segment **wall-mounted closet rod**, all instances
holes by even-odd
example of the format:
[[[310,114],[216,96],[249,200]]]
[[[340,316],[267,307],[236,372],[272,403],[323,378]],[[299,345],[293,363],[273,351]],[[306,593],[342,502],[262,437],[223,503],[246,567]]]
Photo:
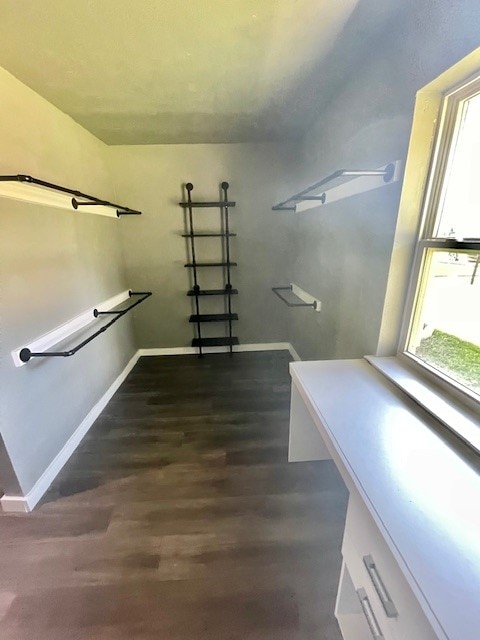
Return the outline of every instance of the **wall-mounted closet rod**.
[[[319,189],[329,183],[339,178],[346,177],[382,177],[385,183],[390,182],[394,176],[395,172],[395,163],[390,163],[383,169],[374,170],[366,169],[341,169],[336,171],[292,196],[286,200],[272,207],[272,210],[282,210],[295,211],[297,202],[308,200],[319,200],[323,205],[326,201],[327,197],[325,193],[318,195],[307,195],[311,192]]]
[[[308,307],[317,312],[321,311],[322,304],[320,299],[316,298],[306,291],[292,282],[289,286],[273,287],[272,290],[288,307]],[[289,291],[296,298],[300,300],[300,302],[295,301],[291,301],[280,293],[282,291]]]
[[[129,311],[142,302],[147,298],[152,295],[152,292],[138,292],[130,291],[129,294],[131,296],[135,295],[142,296],[141,298],[126,308],[117,312],[115,312],[116,316],[94,333],[70,350],[61,352],[33,352],[27,348],[21,349],[19,356],[22,362],[28,362],[31,358],[38,357],[68,357],[72,356],[102,333],[104,332]],[[106,312],[98,312],[96,309],[94,312],[95,317]]]
[[[281,287],[273,287],[272,290],[287,306],[292,307],[315,307],[315,303],[298,302],[290,302],[278,292],[283,291],[292,291],[292,286],[283,286]]]
[[[76,209],[80,206],[105,206],[117,209],[117,216],[130,215],[141,215],[141,212],[122,205],[117,204],[106,200],[103,200],[85,193],[42,180],[28,175],[19,174],[17,175],[8,175],[0,176],[0,182],[19,182],[39,186],[59,192],[74,196],[71,201],[72,208]],[[77,198],[85,199],[88,202],[79,202]]]
[[[311,303],[303,302],[291,302],[279,293],[281,291],[288,291],[292,292],[293,288],[291,284],[290,286],[274,287],[273,286],[272,290],[287,306],[292,307],[310,307],[316,310],[317,306],[317,302],[315,301]]]

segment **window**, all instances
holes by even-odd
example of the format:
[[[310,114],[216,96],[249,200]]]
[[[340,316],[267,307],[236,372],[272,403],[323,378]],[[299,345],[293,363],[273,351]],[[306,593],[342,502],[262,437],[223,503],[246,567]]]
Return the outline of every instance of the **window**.
[[[413,274],[413,292],[407,311],[408,322],[402,341],[403,352],[409,357],[475,398],[480,400],[480,78],[476,77],[444,96],[438,133],[424,202],[422,222],[418,241]]]

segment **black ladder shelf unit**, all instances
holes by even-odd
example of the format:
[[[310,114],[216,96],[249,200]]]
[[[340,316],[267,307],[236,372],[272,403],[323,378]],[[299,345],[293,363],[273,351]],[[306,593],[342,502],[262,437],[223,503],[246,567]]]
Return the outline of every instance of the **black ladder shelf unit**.
[[[232,262],[230,258],[230,238],[237,235],[230,232],[229,221],[229,209],[235,207],[236,203],[228,200],[228,182],[222,182],[221,187],[223,194],[223,200],[211,202],[192,202],[191,193],[194,187],[192,183],[187,183],[185,187],[187,192],[187,201],[178,203],[182,208],[188,211],[188,233],[182,234],[182,237],[189,239],[191,260],[185,267],[193,270],[193,288],[187,292],[187,296],[195,297],[195,314],[190,315],[189,322],[196,325],[197,336],[192,341],[192,346],[199,348],[199,357],[203,355],[202,348],[207,347],[227,346],[231,355],[233,351],[233,346],[239,344],[238,338],[233,335],[232,322],[238,320],[238,315],[232,312],[232,306],[231,297],[238,294],[238,290],[232,287],[231,280],[231,267],[237,266],[237,262]],[[217,232],[195,232],[193,210],[198,208],[220,208],[221,220],[221,230]],[[197,262],[196,251],[196,238],[213,238],[221,238],[224,259],[217,262]],[[222,289],[201,289],[198,280],[198,269],[214,267],[223,268],[225,283]],[[200,310],[200,299],[205,296],[220,296],[226,299],[227,313],[202,314]],[[202,337],[202,323],[226,322],[228,327],[228,335],[219,337]]]

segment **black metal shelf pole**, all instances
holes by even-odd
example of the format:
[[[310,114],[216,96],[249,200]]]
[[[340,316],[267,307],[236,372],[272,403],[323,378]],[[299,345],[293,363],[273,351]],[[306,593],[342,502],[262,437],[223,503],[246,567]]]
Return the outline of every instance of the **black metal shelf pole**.
[[[227,292],[228,316],[229,317],[228,322],[229,348],[230,355],[233,355],[232,334],[231,299],[231,293],[232,287],[231,283],[230,260],[230,247],[229,224],[229,208],[228,193],[229,183],[225,181],[221,185],[223,192],[223,209],[225,221],[225,232],[226,254],[226,258],[227,282],[225,288]]]
[[[198,337],[193,338],[192,343],[193,347],[199,348],[199,357],[203,354],[202,347],[223,347],[228,346],[230,355],[233,355],[233,346],[239,344],[238,338],[232,335],[233,331],[232,322],[238,320],[238,314],[232,312],[231,296],[238,295],[238,290],[232,288],[231,277],[231,269],[237,266],[236,262],[231,262],[230,247],[230,237],[235,236],[235,233],[230,233],[229,224],[229,209],[236,206],[235,202],[228,200],[228,193],[229,185],[226,181],[220,184],[220,199],[215,202],[197,202],[192,200],[191,193],[193,186],[190,182],[185,185],[188,197],[179,204],[184,210],[188,210],[188,233],[183,233],[182,236],[190,239],[191,254],[192,260],[183,266],[193,269],[193,288],[187,292],[187,296],[195,297],[195,305],[196,313],[190,315],[189,322],[197,326]],[[206,208],[220,208],[220,232],[204,230],[198,233],[195,232],[193,220],[194,211],[195,207]],[[217,237],[221,239],[221,245],[222,259],[215,262],[197,262],[196,251],[196,238],[210,238]],[[221,289],[201,289],[198,283],[198,270],[204,268],[222,268],[223,283]],[[200,303],[203,296],[223,296],[223,313],[200,313]],[[201,323],[218,323],[216,322],[228,323],[228,335],[215,337],[203,338],[201,332]]]
[[[197,318],[200,317],[199,296],[199,292],[200,288],[198,284],[197,275],[197,268],[195,248],[195,241],[193,217],[193,212],[191,194],[193,187],[192,183],[186,183],[188,211],[189,227],[193,271],[194,283],[193,289],[195,298],[195,305]],[[202,346],[201,325],[199,318],[197,324],[197,332],[199,344],[199,357],[202,357]]]

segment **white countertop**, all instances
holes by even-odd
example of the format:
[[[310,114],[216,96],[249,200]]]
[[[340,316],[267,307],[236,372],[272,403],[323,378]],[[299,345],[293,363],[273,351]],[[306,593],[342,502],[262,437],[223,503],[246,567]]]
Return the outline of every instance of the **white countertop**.
[[[290,369],[295,385],[319,418],[345,468],[380,528],[413,589],[430,618],[434,617],[448,640],[480,640],[480,465],[473,455],[462,457],[463,445],[452,446],[452,436],[443,438],[445,431],[427,414],[364,359],[290,363]]]

